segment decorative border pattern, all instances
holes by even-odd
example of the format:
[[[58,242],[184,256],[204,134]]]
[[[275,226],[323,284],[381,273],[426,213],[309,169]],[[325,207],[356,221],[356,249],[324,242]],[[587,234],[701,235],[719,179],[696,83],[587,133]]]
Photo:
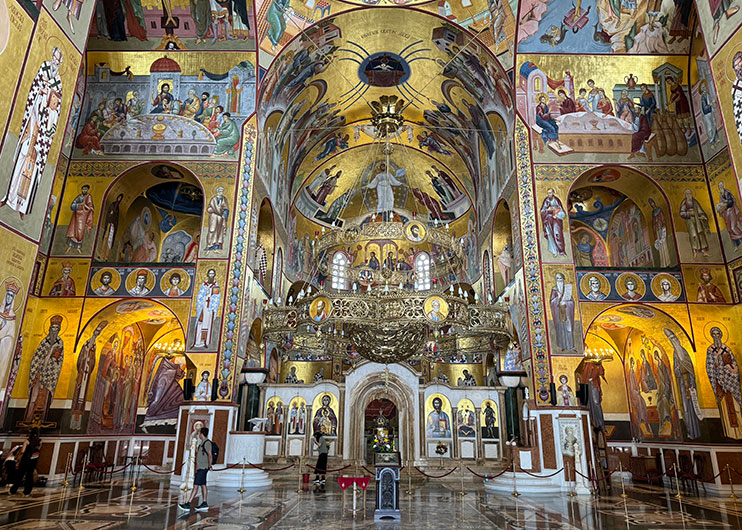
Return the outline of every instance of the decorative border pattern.
[[[245,126],[243,134],[242,165],[239,194],[238,214],[235,221],[235,237],[227,283],[228,287],[226,299],[227,309],[224,321],[222,349],[218,366],[220,379],[218,394],[219,399],[227,401],[232,400],[235,359],[234,358],[239,337],[237,331],[239,319],[239,310],[241,306],[242,284],[245,261],[247,234],[249,223],[250,200],[252,180],[254,143],[257,133],[254,125],[250,123]]]
[[[641,172],[658,181],[667,182],[692,182],[705,180],[703,165],[676,165],[666,166],[644,165],[635,165],[615,164],[624,167]],[[574,181],[585,172],[593,168],[606,166],[604,164],[535,164],[534,169],[534,176],[537,181]]]
[[[543,293],[536,221],[536,211],[532,180],[530,146],[528,130],[520,118],[516,118],[516,164],[518,184],[517,188],[520,207],[519,217],[521,226],[525,286],[530,333],[531,357],[534,365],[535,402],[540,405],[546,405],[550,403],[549,383],[551,379],[547,339],[545,307],[542,293]]]

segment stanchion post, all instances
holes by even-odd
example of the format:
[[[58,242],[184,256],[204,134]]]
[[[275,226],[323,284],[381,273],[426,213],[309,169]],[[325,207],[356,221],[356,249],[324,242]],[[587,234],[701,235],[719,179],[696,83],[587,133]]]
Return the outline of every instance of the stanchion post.
[[[727,465],[725,466],[727,470],[729,482],[731,490],[731,494],[730,494],[729,498],[733,499],[737,499],[738,498],[735,493],[731,474],[731,470],[729,464],[725,464]]]
[[[681,493],[679,480],[678,473],[678,469],[676,463],[673,463],[673,468],[675,476],[676,481],[677,493],[674,497],[679,499],[683,497]]]
[[[459,495],[464,496],[466,495],[466,491],[464,489],[464,465],[462,460],[460,463],[460,477],[461,489],[459,493]]]
[[[130,491],[134,492],[138,489],[136,484],[139,472],[139,461],[140,457],[136,455],[134,465],[136,468],[133,472],[133,481],[131,486],[130,487]]]
[[[511,463],[513,476],[513,489],[512,496],[516,497],[516,498],[520,496],[520,494],[517,490],[516,473],[516,465],[513,458]]]
[[[571,481],[571,467],[569,462],[566,462],[566,468],[565,466],[566,476],[566,480],[568,484],[569,489],[568,496],[572,497],[576,496],[574,485],[576,481],[576,473],[575,476],[575,481]]]
[[[65,471],[64,477],[62,483],[62,487],[63,489],[68,487],[69,486],[68,475],[71,464],[71,461],[72,453],[68,453],[66,458]]]
[[[621,478],[621,485],[622,493],[619,495],[623,498],[629,497],[628,496],[625,491],[625,486],[623,472],[622,468],[622,464],[619,460],[619,471]]]
[[[303,491],[302,486],[302,458],[303,457],[299,456],[298,461],[298,480],[297,493],[301,493]]]
[[[81,474],[80,484],[79,488],[81,491],[84,487],[85,472],[86,470],[88,458],[87,454],[86,454],[83,461],[83,465],[80,472]]]
[[[407,490],[404,492],[410,496],[413,492],[411,484],[411,479],[413,467],[413,461],[408,461],[408,481]]]
[[[240,487],[238,490],[239,493],[244,493],[245,490],[244,485],[244,477],[246,461],[246,457],[243,456],[243,460],[241,474],[241,482]]]

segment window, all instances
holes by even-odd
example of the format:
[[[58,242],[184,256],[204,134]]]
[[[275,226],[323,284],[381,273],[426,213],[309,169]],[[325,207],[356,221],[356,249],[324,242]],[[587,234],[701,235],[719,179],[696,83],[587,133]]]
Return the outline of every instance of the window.
[[[346,254],[342,251],[338,251],[333,255],[331,270],[331,287],[338,290],[348,290],[348,274],[349,260]]]
[[[431,287],[430,259],[427,253],[421,251],[415,258],[415,270],[416,274],[415,285],[415,290],[429,290]]]

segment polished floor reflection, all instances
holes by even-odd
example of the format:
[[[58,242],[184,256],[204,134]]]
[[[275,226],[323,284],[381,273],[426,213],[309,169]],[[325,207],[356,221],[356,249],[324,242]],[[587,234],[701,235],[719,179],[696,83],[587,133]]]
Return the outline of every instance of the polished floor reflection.
[[[133,493],[127,481],[63,489],[59,487],[38,488],[28,497],[0,493],[0,529],[91,530],[114,528],[158,529],[317,529],[328,530],[351,528],[359,529],[392,528],[406,529],[463,528],[479,530],[485,528],[556,530],[605,530],[631,528],[694,530],[712,528],[742,529],[742,502],[722,497],[675,497],[671,491],[656,487],[639,485],[627,488],[628,498],[621,498],[619,488],[614,488],[614,495],[599,497],[541,497],[486,494],[481,485],[467,484],[467,494],[462,496],[457,486],[432,482],[416,485],[413,495],[401,494],[402,521],[398,523],[374,523],[373,518],[373,491],[369,491],[366,513],[355,516],[342,513],[342,493],[337,484],[329,484],[327,488],[296,493],[294,482],[279,482],[270,490],[238,493],[232,489],[212,489],[209,494],[210,509],[205,512],[180,512],[175,505],[182,500],[180,490],[170,487],[166,480],[142,481]]]

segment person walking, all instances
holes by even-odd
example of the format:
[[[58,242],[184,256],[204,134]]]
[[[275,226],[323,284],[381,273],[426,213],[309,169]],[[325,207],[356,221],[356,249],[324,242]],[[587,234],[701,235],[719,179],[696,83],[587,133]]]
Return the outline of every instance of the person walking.
[[[178,505],[180,509],[187,511],[191,509],[191,506],[197,496],[200,488],[201,491],[202,503],[194,508],[197,511],[206,511],[210,508],[207,503],[207,473],[212,467],[212,450],[213,446],[212,442],[208,439],[209,429],[205,427],[200,429],[199,437],[201,441],[195,453],[195,463],[196,469],[195,473],[192,493],[188,502],[182,503]]]
[[[20,455],[20,462],[18,463],[13,484],[10,489],[10,494],[16,494],[21,485],[24,485],[23,496],[29,497],[34,485],[34,474],[39,458],[41,442],[38,429],[33,428],[30,432],[28,439],[24,441],[18,454]]]
[[[325,486],[326,482],[326,474],[328,454],[328,441],[323,432],[317,431],[314,434],[313,444],[317,447],[318,457],[315,469],[315,475],[314,484],[320,486]]]
[[[13,485],[15,476],[17,464],[17,460],[20,460],[22,444],[19,444],[12,447],[3,463],[3,473],[1,478],[0,476],[0,486]]]

